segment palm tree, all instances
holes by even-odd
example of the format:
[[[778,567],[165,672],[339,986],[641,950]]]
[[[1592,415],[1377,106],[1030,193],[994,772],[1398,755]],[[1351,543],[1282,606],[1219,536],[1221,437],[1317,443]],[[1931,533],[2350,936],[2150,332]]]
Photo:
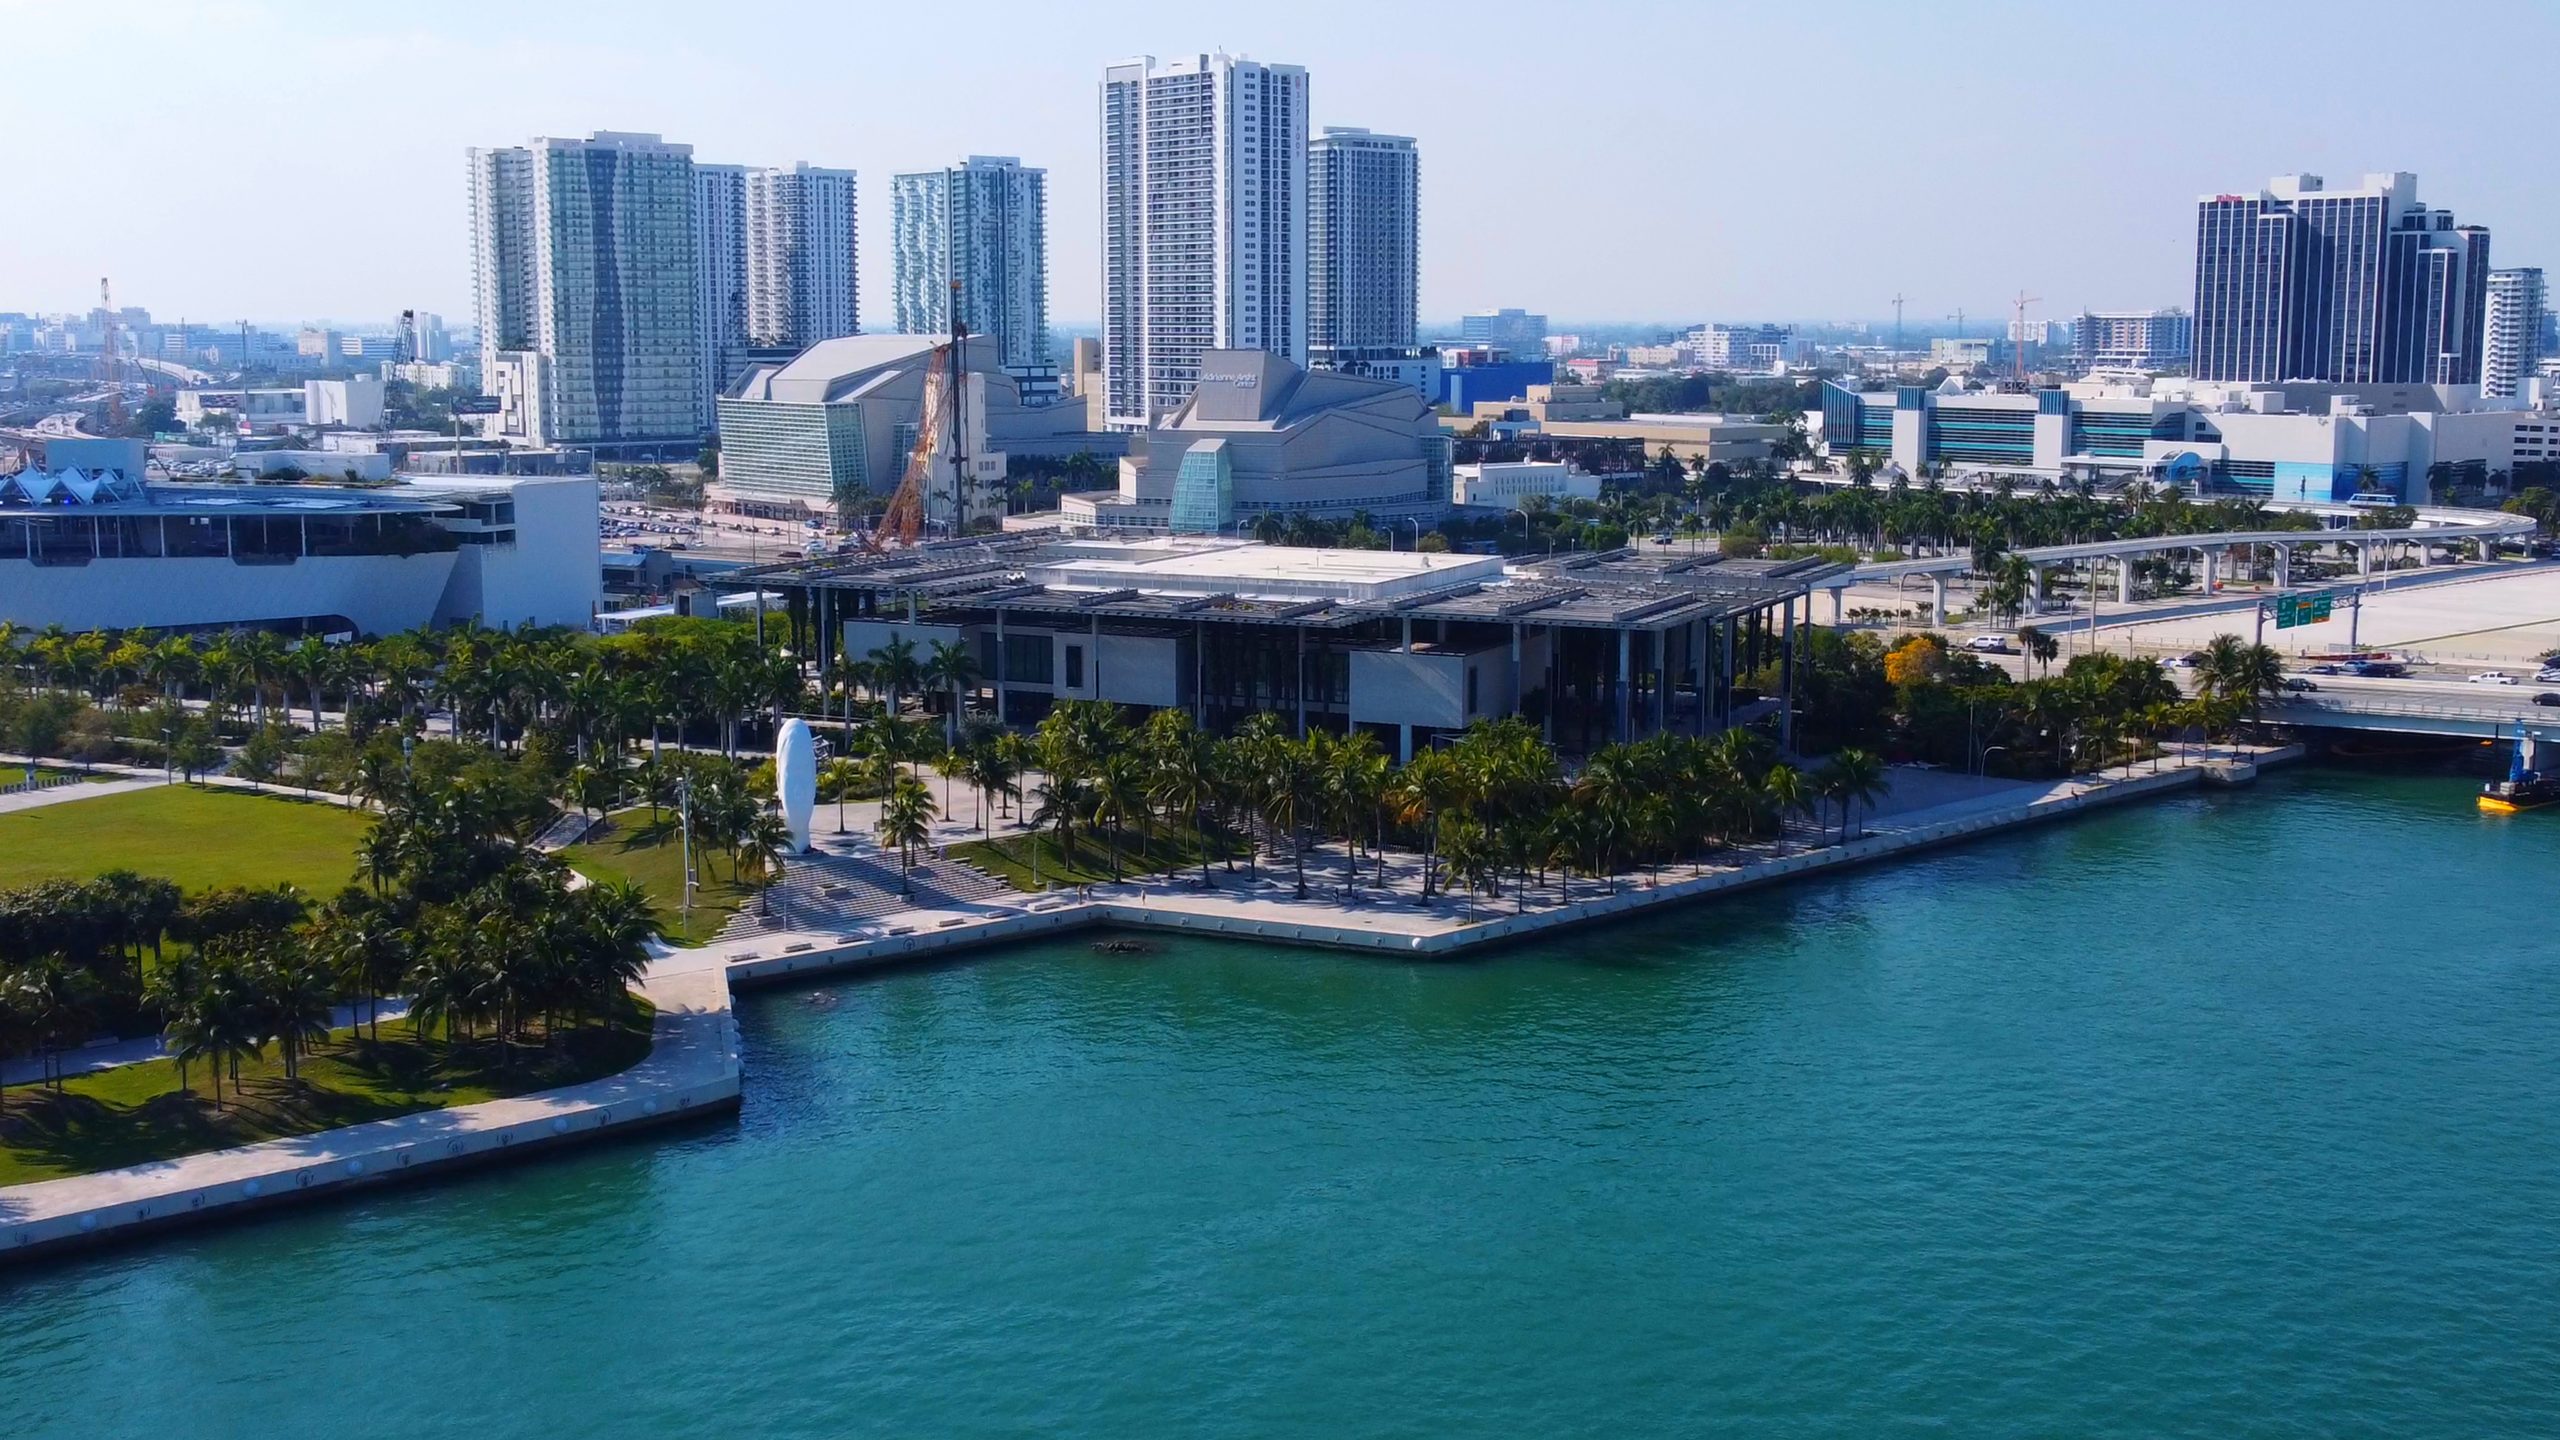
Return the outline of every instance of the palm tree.
[[[885,709],[893,718],[899,712],[904,695],[921,684],[922,670],[916,659],[914,642],[903,638],[894,637],[869,653],[869,659],[877,684],[885,688]]]
[[[2270,647],[2248,642],[2233,634],[2221,634],[2210,641],[2198,666],[2199,692],[2209,697],[2230,703],[2254,722],[2266,700],[2280,690],[2283,678],[2281,657]]]
[[[1123,878],[1122,845],[1132,810],[1143,814],[1147,803],[1144,770],[1139,756],[1125,751],[1107,756],[1091,784],[1091,821],[1098,827],[1107,819],[1110,825],[1108,848],[1115,882]],[[1142,828],[1139,838],[1142,860],[1146,838]]]
[[[978,687],[980,671],[974,655],[966,644],[935,640],[921,673],[924,682],[947,691],[949,703],[945,729],[946,747],[956,747],[964,708],[963,694]]]
[[[1781,819],[1791,812],[1817,817],[1825,798],[1821,790],[1809,783],[1801,772],[1791,765],[1777,763],[1760,780],[1760,796],[1769,811]]]
[[[327,1039],[335,994],[330,967],[309,949],[296,943],[276,944],[255,971],[253,981],[258,993],[261,1029],[278,1041],[288,1084],[299,1079],[299,1061],[311,1042]]]
[[[900,775],[884,800],[875,831],[883,847],[896,846],[900,856],[902,894],[913,895],[911,874],[914,849],[930,842],[932,822],[937,814],[930,792],[921,781],[910,775]]]
[[[769,892],[783,877],[785,857],[794,853],[794,839],[788,824],[776,810],[759,807],[742,829],[738,837],[741,864],[735,867],[751,879],[759,894],[759,915],[769,915]]]
[[[1048,830],[1055,833],[1062,862],[1072,867],[1075,863],[1075,831],[1092,809],[1092,784],[1081,776],[1053,772],[1045,778],[1040,790],[1041,800],[1030,821],[1034,831]]]
[[[1832,756],[1824,772],[1823,785],[1842,806],[1845,840],[1855,833],[1856,808],[1862,804],[1870,806],[1890,789],[1882,759],[1871,752],[1857,748],[1844,748]]]

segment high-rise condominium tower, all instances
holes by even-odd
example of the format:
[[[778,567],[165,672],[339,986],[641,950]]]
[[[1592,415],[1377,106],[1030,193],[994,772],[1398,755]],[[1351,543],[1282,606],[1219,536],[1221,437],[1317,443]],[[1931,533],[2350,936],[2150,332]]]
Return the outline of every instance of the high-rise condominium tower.
[[[747,329],[750,342],[759,346],[801,346],[858,333],[856,272],[856,177],[853,171],[816,168],[803,163],[788,169],[751,169],[746,176]]]
[[[2342,383],[2479,383],[2488,274],[2489,231],[2455,225],[2450,211],[2426,209],[2417,198],[2415,175],[2377,172],[2351,188],[2332,190],[2316,175],[2277,176],[2262,193],[2204,196],[2198,204],[2193,371],[2201,379],[2235,381],[2315,380]]]
[[[2547,301],[2544,273],[2539,267],[2493,270],[2488,278],[2485,308],[2482,385],[2485,396],[2514,397],[2521,391],[2523,381],[2535,375],[2541,360]]]
[[[1260,349],[1305,362],[1308,328],[1306,297],[1308,78],[1303,68],[1204,53],[1163,64],[1148,56],[1108,67],[1101,88],[1103,306],[1106,420],[1116,426],[1143,426],[1182,404],[1200,378],[1203,355],[1215,349]]]
[[[508,402],[511,430],[537,442],[613,446],[681,444],[702,434],[708,409],[702,385],[691,147],[666,143],[655,135],[600,131],[584,140],[541,138],[526,147],[469,151],[476,311],[483,353],[484,388]]]
[[[695,168],[696,273],[701,321],[701,370],[705,394],[714,401],[727,380],[734,358],[746,343],[747,283],[746,248],[746,166],[698,164]]]
[[[892,185],[896,329],[907,334],[943,334],[950,330],[956,281],[960,320],[972,335],[988,337],[1004,366],[1050,364],[1047,328],[1045,171],[1010,157],[970,156],[958,167],[895,175]]]
[[[1418,304],[1418,163],[1413,139],[1346,127],[1328,127],[1310,145],[1308,165],[1309,224],[1308,347],[1317,363],[1355,360],[1365,352],[1408,350],[1416,343]]]

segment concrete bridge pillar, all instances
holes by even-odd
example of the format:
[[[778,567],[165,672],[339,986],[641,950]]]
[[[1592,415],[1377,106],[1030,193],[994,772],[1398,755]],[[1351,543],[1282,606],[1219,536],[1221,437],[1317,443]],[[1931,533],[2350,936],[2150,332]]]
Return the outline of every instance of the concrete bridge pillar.
[[[2201,547],[2199,551],[2202,561],[2202,575],[2204,592],[2208,595],[2215,593],[2220,585],[2219,553],[2212,547]]]
[[[2369,540],[2356,542],[2360,575],[2370,578],[2373,568],[2373,542]]]
[[[1932,600],[1932,624],[1942,626],[1947,623],[1947,606],[1948,588],[1946,578],[1941,574],[1932,574],[1928,577],[1931,588]]]
[[[2131,605],[2134,599],[2134,557],[2130,555],[2118,557],[2117,585],[2119,605]]]
[[[2290,588],[2290,560],[2292,548],[2289,544],[2277,543],[2272,546],[2274,553],[2274,583],[2278,589]]]
[[[1845,587],[1834,586],[1828,590],[1833,610],[1833,624],[1837,626],[1844,623],[1845,615]]]
[[[2030,614],[2042,615],[2046,609],[2045,594],[2044,573],[2041,567],[2031,567],[2029,572],[2028,593],[2028,610]]]
[[[2436,563],[2434,546],[2421,542],[2413,546],[2418,566],[2422,568],[2430,567]]]

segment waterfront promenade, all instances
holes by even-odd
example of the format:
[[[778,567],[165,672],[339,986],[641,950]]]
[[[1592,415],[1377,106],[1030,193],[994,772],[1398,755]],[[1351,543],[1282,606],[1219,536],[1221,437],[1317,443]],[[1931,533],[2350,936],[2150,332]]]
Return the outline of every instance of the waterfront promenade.
[[[1809,832],[1646,873],[1539,887],[1530,896],[1421,896],[1419,864],[1390,855],[1383,887],[1370,860],[1353,883],[1340,852],[1310,862],[1307,899],[1298,898],[1294,869],[1263,863],[1257,873],[1213,871],[1213,885],[1168,877],[1038,895],[1014,894],[895,912],[842,929],[770,929],[694,949],[662,949],[641,989],[658,1009],[651,1054],[627,1072],[576,1086],[111,1171],[0,1189],[0,1260],[469,1165],[736,1106],[744,1087],[730,998],[733,987],[931,961],[968,950],[1097,926],[1163,930],[1425,958],[1453,957],[1579,924],[1595,923],[2075,815],[2092,809],[2195,787],[2213,777],[2298,757],[2299,748],[2195,748],[2146,764],[2048,782],[1987,781],[1940,771],[1894,770],[1895,790],[1850,839],[1816,843]]]

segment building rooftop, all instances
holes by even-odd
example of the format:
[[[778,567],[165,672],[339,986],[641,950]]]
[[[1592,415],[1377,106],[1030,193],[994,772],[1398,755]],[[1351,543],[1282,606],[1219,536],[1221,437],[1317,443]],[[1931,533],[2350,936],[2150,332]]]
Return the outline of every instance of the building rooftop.
[[[1716,554],[1614,552],[1511,563],[1495,556],[1309,549],[1173,537],[1131,542],[1007,537],[1001,540],[945,542],[879,556],[839,557],[751,568],[711,581],[718,586],[836,589],[869,593],[892,605],[913,602],[920,613],[942,606],[1137,620],[1253,622],[1340,628],[1391,616],[1608,628],[1663,625],[1760,609],[1846,567],[1811,559],[1780,561],[1727,559]]]

